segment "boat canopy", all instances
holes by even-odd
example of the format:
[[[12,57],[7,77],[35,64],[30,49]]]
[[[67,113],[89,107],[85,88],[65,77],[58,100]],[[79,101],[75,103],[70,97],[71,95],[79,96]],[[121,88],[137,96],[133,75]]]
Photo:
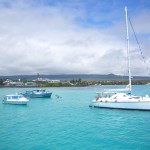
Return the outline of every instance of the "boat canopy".
[[[6,95],[6,98],[9,99],[16,99],[23,98],[25,96],[21,95]]]

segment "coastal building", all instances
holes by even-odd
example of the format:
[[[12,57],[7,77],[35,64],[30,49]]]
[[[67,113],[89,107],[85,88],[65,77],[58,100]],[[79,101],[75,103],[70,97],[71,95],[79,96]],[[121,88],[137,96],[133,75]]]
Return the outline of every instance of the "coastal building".
[[[19,81],[17,82],[7,79],[7,80],[3,82],[4,86],[18,86],[19,87],[24,86],[24,83]]]
[[[24,83],[19,81],[18,82],[17,81],[15,86],[22,87],[20,86],[24,86]]]
[[[26,81],[25,86],[30,86],[33,87],[31,86],[36,86],[36,82],[27,82]]]
[[[49,80],[48,83],[60,83],[60,80]]]
[[[3,82],[4,84],[4,86],[16,86],[16,82],[11,81],[9,82]]]
[[[9,79],[5,79],[7,80],[3,82],[4,86],[10,86],[10,83],[13,81]]]

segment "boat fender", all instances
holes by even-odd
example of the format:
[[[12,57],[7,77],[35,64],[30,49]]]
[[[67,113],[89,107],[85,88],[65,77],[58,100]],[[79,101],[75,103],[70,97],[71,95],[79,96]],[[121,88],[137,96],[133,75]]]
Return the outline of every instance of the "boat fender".
[[[107,103],[107,99],[105,102]]]
[[[99,97],[95,97],[96,101],[98,101]]]
[[[117,100],[114,101],[117,102]]]

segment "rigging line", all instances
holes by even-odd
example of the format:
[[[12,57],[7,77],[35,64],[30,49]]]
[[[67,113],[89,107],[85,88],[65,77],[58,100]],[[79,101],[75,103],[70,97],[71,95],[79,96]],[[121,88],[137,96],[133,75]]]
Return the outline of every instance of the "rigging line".
[[[132,29],[137,43],[142,57],[145,65],[148,72],[149,77],[150,76],[150,72],[148,66],[147,68],[146,59],[144,56],[140,45],[135,32],[132,24],[130,18],[128,18],[130,24]]]

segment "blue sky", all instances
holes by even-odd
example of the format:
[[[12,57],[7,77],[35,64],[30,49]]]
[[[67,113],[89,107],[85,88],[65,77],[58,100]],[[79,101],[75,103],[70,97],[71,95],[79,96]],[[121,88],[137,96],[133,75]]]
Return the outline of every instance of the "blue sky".
[[[127,6],[129,14],[133,24],[142,48],[142,50],[146,60],[147,66],[150,66],[150,56],[149,52],[150,46],[150,1],[146,0],[137,0],[136,2],[133,0],[85,0],[18,0],[0,0],[0,53],[1,51],[0,60],[0,74],[3,75],[28,74],[35,74],[38,72],[41,74],[71,74],[73,73],[78,74],[82,73],[89,74],[106,74],[110,73],[119,74],[126,74],[127,72],[126,62],[125,19],[124,7]],[[132,75],[147,75],[146,67],[142,60],[132,33],[130,33],[130,47],[132,58]]]

